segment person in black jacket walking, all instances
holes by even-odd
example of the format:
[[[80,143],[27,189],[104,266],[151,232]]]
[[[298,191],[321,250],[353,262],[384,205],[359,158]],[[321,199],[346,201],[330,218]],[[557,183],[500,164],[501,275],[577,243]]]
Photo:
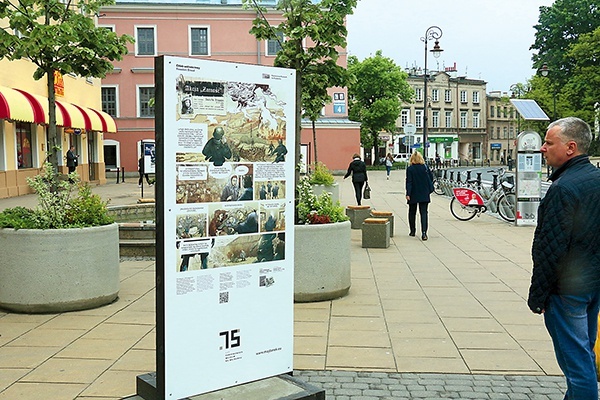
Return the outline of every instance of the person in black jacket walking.
[[[361,205],[362,195],[363,186],[368,180],[366,168],[366,164],[362,161],[359,155],[356,152],[353,156],[353,161],[349,165],[347,172],[343,178],[345,179],[352,174],[352,181],[355,191],[356,200],[358,205]]]
[[[534,313],[544,314],[544,322],[553,342],[556,359],[566,378],[567,388],[565,400],[598,400],[598,388],[595,363],[594,346],[597,335],[600,298],[600,170],[591,164],[587,153],[592,137],[589,125],[578,118],[569,117],[555,121],[549,125],[541,151],[549,165],[555,169],[549,179],[553,182],[540,204],[538,211],[538,220],[532,247],[533,269],[527,304]]]
[[[422,240],[427,240],[428,220],[428,205],[430,202],[430,193],[433,192],[433,185],[431,173],[429,169],[425,164],[423,156],[418,152],[414,152],[411,156],[409,162],[410,166],[406,169],[406,199],[409,206],[408,218],[410,231],[408,236],[415,236],[416,232],[416,213],[418,205],[420,215],[422,236]]]

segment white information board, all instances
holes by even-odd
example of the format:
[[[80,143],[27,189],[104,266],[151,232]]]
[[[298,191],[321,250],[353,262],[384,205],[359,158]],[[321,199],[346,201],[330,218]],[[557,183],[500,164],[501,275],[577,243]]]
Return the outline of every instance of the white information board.
[[[142,141],[142,152],[144,167],[144,173],[149,174],[154,174],[155,172],[156,157],[155,148],[155,141]]]
[[[164,380],[165,399],[178,399],[293,371],[293,266],[295,99],[295,70],[164,56],[163,61],[163,81],[164,149],[164,194]]]

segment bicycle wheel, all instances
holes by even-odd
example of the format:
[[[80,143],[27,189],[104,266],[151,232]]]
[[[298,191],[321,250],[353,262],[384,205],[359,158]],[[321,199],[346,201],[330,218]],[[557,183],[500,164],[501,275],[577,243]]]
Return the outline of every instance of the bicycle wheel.
[[[497,210],[499,215],[505,220],[509,222],[515,222],[516,204],[516,197],[514,193],[508,193],[500,196],[497,202]]]
[[[438,179],[436,179],[433,181],[434,191],[435,193],[439,195],[443,195],[444,193],[444,191],[441,184]]]
[[[454,196],[450,203],[450,210],[453,216],[459,220],[463,221],[467,221],[475,217],[477,213],[477,209],[475,207],[462,205]]]

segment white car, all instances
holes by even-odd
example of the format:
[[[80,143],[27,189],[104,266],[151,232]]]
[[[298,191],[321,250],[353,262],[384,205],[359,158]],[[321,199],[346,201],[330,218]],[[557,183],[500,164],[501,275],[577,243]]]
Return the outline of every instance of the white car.
[[[409,159],[410,159],[411,153],[398,153],[393,156],[395,162],[401,162],[408,163]]]

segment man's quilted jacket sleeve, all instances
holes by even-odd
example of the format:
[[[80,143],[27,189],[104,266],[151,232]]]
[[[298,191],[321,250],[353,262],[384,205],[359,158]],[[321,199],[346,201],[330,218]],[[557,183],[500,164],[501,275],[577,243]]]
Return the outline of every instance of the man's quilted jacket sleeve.
[[[575,196],[563,187],[557,186],[549,189],[538,210],[538,222],[532,248],[533,270],[529,292],[528,305],[533,312],[540,313],[545,309],[549,296],[556,291],[562,261],[569,252],[572,230],[577,228],[573,226],[575,206]]]

